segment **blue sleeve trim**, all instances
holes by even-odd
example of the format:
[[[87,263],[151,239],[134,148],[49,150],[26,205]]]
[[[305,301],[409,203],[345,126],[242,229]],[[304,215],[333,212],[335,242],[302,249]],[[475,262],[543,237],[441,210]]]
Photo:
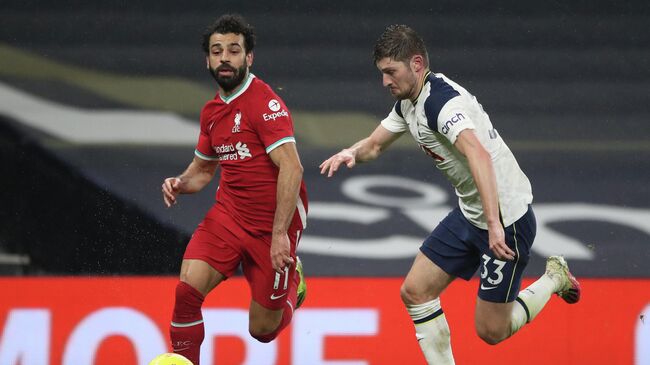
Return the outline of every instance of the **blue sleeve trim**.
[[[397,114],[402,118],[404,118],[402,113],[401,106],[401,100],[398,100],[395,105],[394,108]]]
[[[431,86],[430,93],[425,102],[424,108],[428,126],[433,130],[439,132],[437,120],[441,110],[448,101],[455,97],[460,96],[459,92],[441,78],[439,78],[434,75],[429,75],[430,88]]]

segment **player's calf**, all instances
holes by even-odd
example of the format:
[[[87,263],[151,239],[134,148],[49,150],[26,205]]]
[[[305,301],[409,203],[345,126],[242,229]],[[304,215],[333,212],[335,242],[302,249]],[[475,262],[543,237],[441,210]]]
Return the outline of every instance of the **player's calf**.
[[[175,303],[174,310],[170,327],[170,337],[174,352],[182,355],[189,359],[193,364],[198,365],[199,361],[200,346],[204,338],[204,327],[201,309],[204,297],[200,292],[188,284],[182,281],[177,284],[175,295]]]
[[[440,305],[440,298],[435,299],[421,304],[405,304],[408,313],[414,323],[416,338],[424,356],[428,364],[445,365],[454,365],[454,361],[450,338],[450,330],[444,313]]]

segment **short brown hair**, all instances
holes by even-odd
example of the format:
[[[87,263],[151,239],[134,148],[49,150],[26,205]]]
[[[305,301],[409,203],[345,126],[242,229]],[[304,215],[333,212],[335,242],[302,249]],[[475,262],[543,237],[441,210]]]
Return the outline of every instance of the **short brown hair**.
[[[246,54],[250,53],[254,49],[256,37],[254,29],[241,15],[235,14],[226,14],[217,19],[214,23],[207,27],[203,34],[202,41],[202,48],[207,55],[209,52],[209,40],[212,35],[216,33],[223,34],[233,33],[243,35],[244,39],[244,49]]]
[[[413,29],[405,25],[396,24],[388,26],[378,39],[375,45],[373,55],[375,64],[382,59],[388,57],[396,61],[407,62],[415,55],[423,55],[425,62],[425,67],[429,66],[428,54],[423,40]]]

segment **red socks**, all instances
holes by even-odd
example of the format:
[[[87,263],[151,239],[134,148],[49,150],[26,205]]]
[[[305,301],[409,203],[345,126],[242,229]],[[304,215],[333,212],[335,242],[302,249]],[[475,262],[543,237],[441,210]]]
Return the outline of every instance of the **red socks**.
[[[170,330],[170,336],[174,352],[184,356],[190,360],[195,365],[199,365],[200,346],[204,338],[204,329],[203,318],[201,312],[201,307],[205,297],[197,290],[188,284],[182,281],[177,284],[176,291],[175,303]]]
[[[185,282],[180,281],[177,285],[176,290],[175,303],[170,330],[170,335],[173,351],[188,358],[195,365],[199,365],[200,347],[205,335],[201,307],[205,297],[197,290]],[[267,343],[275,339],[283,329],[289,325],[292,319],[296,301],[296,286],[294,282],[294,287],[289,293],[288,301],[285,305],[281,322],[277,328],[273,332],[263,335],[252,336],[261,342]]]

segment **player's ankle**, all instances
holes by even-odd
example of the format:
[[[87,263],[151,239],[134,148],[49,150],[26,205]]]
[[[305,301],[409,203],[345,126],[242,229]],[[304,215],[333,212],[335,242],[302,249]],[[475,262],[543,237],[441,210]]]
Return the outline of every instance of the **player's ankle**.
[[[553,283],[554,284],[553,289],[553,293],[556,293],[560,291],[562,287],[563,281],[562,282],[562,277],[559,273],[547,272],[544,275],[550,279]]]

